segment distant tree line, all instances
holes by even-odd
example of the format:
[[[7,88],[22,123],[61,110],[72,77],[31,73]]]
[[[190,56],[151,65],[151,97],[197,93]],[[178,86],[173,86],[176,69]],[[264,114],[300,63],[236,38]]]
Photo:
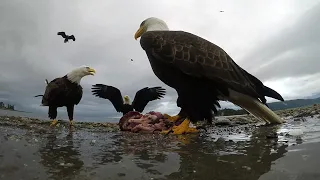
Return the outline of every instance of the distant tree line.
[[[224,116],[239,115],[248,114],[247,111],[243,110],[245,109],[234,110],[236,109],[224,108],[226,109],[222,109],[218,110],[217,116]]]
[[[2,102],[0,102],[0,109],[5,109],[14,110],[15,106],[14,108],[14,105],[8,104],[6,104]]]

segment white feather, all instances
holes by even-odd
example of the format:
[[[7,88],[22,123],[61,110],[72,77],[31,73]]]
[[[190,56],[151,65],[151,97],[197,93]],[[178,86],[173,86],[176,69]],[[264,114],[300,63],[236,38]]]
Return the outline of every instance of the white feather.
[[[168,26],[167,25],[163,20],[153,17],[146,19],[145,22],[144,26],[147,28],[146,31],[157,31],[161,30],[164,31],[169,30]]]
[[[220,97],[220,98],[231,102],[241,107],[256,117],[267,122],[267,123],[271,123],[280,124],[284,122],[284,120],[262,103],[256,99],[244,94],[237,92],[233,90],[229,89],[229,97]]]
[[[67,78],[72,82],[75,83],[80,84],[81,79],[85,76],[89,74],[86,67],[79,67],[81,68],[77,68],[73,70],[67,74]]]

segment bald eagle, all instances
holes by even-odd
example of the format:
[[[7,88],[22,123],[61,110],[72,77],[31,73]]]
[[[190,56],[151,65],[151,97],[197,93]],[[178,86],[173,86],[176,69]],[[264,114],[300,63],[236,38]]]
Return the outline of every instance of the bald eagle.
[[[47,84],[45,92],[42,96],[42,106],[49,106],[48,115],[52,121],[51,126],[55,125],[57,122],[56,118],[57,116],[57,108],[60,107],[66,106],[69,119],[71,126],[73,123],[74,105],[78,104],[82,98],[83,92],[82,87],[80,84],[81,79],[85,76],[90,75],[95,75],[95,70],[89,67],[85,66],[84,67],[80,67],[73,70],[64,76],[62,77],[56,78]]]
[[[165,89],[161,87],[150,87],[152,88],[147,87],[143,88],[136,92],[136,94],[132,103],[131,105],[129,95],[125,95],[122,99],[121,91],[117,88],[112,86],[101,84],[95,84],[92,88],[93,96],[94,94],[97,98],[98,97],[110,100],[117,112],[122,112],[123,114],[124,115],[130,111],[134,111],[133,110],[137,111],[141,113],[149,102],[154,100],[163,98],[165,94]]]
[[[74,36],[75,35],[70,35],[70,36],[65,34],[65,32],[58,32],[57,35],[61,35],[65,40],[64,39],[64,43],[67,43],[69,39],[73,40],[74,42],[76,40]]]
[[[196,35],[182,31],[170,31],[166,23],[162,20],[157,18],[152,17],[144,20],[137,31],[134,36],[135,39],[141,37],[140,42],[141,47],[145,51],[155,75],[163,82],[176,90],[178,95],[177,106],[181,108],[180,114],[171,117],[167,115],[172,121],[176,121],[181,118],[182,113],[186,117],[180,125],[173,127],[173,134],[181,134],[191,132],[197,132],[197,130],[189,127],[190,121],[194,123],[206,119],[212,118],[212,110],[216,111],[216,106],[220,100],[229,101],[247,110],[256,117],[272,123],[281,123],[284,121],[266,106],[266,101],[265,96],[271,97],[281,101],[284,101],[281,95],[272,89],[266,86],[258,79],[236,64],[230,56],[220,47]]]

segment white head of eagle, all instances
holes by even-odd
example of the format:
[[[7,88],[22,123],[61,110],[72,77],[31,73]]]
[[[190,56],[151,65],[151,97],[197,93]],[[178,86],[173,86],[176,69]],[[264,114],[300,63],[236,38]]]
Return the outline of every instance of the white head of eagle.
[[[94,69],[87,66],[82,66],[80,67],[75,69],[68,73],[67,76],[68,80],[69,80],[74,83],[80,84],[81,79],[85,76],[89,75],[93,75],[97,72]]]
[[[123,98],[124,100],[124,104],[126,104],[130,105],[131,104],[130,99],[131,98],[127,95],[126,94]]]
[[[162,20],[154,17],[152,17],[145,19],[140,25],[140,27],[136,33],[135,34],[135,39],[139,38],[142,34],[148,31],[168,31],[169,29],[166,23]]]

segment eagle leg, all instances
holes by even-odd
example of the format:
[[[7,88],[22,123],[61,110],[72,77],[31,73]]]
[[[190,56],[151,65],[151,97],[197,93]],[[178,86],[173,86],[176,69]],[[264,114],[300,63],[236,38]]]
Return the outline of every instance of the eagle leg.
[[[74,109],[74,105],[71,105],[67,106],[67,111],[69,119],[69,125],[70,127],[74,125],[73,120]]]
[[[160,133],[167,134],[171,132],[173,132],[173,134],[178,135],[192,133],[198,133],[199,131],[199,130],[195,128],[189,127],[190,123],[190,120],[189,119],[185,119],[180,125],[176,126],[176,125],[172,127],[173,128],[169,130],[165,130]]]
[[[51,126],[55,126],[56,125],[58,121],[55,119],[53,119],[50,125]]]
[[[52,121],[50,125],[50,126],[54,126],[59,122],[56,120],[57,114],[57,107],[51,106],[49,106],[48,113],[50,119],[52,119]]]
[[[74,121],[73,120],[69,120],[69,125],[72,126],[74,125]]]
[[[165,113],[165,114],[162,115],[167,119],[172,122],[175,122],[181,118],[179,114],[174,116],[171,116]]]

